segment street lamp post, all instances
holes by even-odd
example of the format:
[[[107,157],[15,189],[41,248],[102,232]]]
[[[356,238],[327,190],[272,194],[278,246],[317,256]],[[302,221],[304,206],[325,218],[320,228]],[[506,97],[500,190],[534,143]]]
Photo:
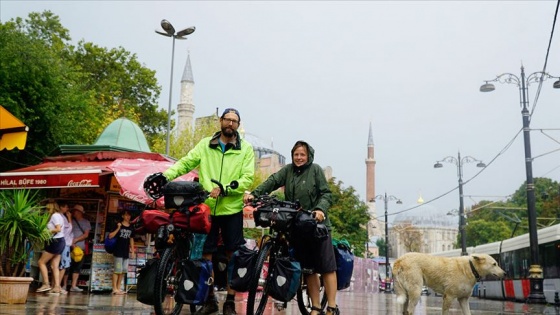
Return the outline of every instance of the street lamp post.
[[[401,200],[393,195],[388,196],[386,192],[384,195],[377,195],[374,199],[384,200],[385,232],[385,275],[386,275],[384,292],[389,293],[388,287],[389,273],[389,265],[388,242],[388,201],[396,201],[397,204],[402,204]]]
[[[434,164],[434,168],[442,168],[443,164],[440,162],[454,163],[457,167],[458,180],[459,196],[459,229],[461,244],[461,255],[465,256],[468,255],[466,250],[465,217],[463,197],[463,182],[462,175],[463,173],[462,168],[464,163],[468,163],[477,162],[476,167],[486,167],[486,165],[481,161],[470,156],[466,156],[462,158],[460,152],[458,152],[457,158],[452,156],[448,156]]]
[[[521,65],[521,73],[520,77],[510,73],[505,73],[497,76],[495,79],[486,81],[480,88],[480,92],[490,92],[495,90],[495,86],[491,82],[514,84],[518,86],[520,95],[520,100],[523,128],[526,176],[527,202],[531,261],[530,259],[531,266],[529,270],[529,275],[531,288],[528,298],[528,303],[547,303],[543,291],[543,271],[539,262],[538,241],[536,218],[535,196],[532,166],[531,146],[530,139],[530,114],[528,110],[528,88],[531,83],[539,83],[551,78],[556,78],[544,72],[535,72],[527,76],[525,74],[524,67]],[[560,79],[552,84],[554,88],[560,88]]]
[[[189,27],[175,33],[175,29],[171,23],[164,19],[161,22],[161,26],[164,32],[156,30],[156,33],[164,36],[172,38],[172,49],[171,66],[170,83],[169,94],[168,113],[168,117],[166,135],[166,155],[169,155],[170,138],[171,120],[172,91],[173,79],[174,54],[175,46],[175,39],[186,40],[186,36],[192,34],[195,30],[194,26]]]

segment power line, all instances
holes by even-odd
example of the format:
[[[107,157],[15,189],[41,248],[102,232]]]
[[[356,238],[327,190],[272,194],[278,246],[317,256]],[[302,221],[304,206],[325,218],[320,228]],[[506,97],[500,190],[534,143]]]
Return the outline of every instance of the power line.
[[[515,135],[493,159],[484,167],[477,173],[472,177],[464,182],[464,186],[466,184],[475,178],[494,162],[497,158],[506,152],[511,146],[515,140],[519,135],[523,129],[520,129]],[[410,208],[405,209],[400,211],[389,214],[387,215],[395,215],[413,210],[423,205],[432,203],[433,202],[444,197],[445,196],[458,189],[458,185],[456,187],[438,196],[423,203]]]
[[[558,0],[557,4],[553,21],[553,23],[546,54],[544,63],[542,71],[543,75],[546,72],[547,63],[548,59],[551,45],[554,33],[555,26],[559,9],[560,5],[560,0]],[[529,118],[530,120],[532,116],[536,106],[540,93],[543,82],[543,80],[539,80],[539,83],[533,104]]]

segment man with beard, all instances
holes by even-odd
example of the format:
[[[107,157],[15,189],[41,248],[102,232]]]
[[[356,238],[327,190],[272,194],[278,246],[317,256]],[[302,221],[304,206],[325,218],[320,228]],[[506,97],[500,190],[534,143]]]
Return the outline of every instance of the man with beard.
[[[236,109],[226,108],[219,120],[221,127],[221,131],[216,132],[213,136],[202,139],[191,151],[162,174],[170,181],[198,167],[199,171],[199,181],[205,190],[210,192],[209,198],[204,202],[211,208],[211,230],[206,239],[203,250],[203,257],[211,261],[213,253],[216,253],[218,246],[218,237],[220,233],[223,240],[228,260],[236,249],[245,243],[243,236],[243,195],[251,186],[254,176],[254,153],[251,144],[241,138],[237,130],[240,123],[240,114]],[[218,313],[219,309],[212,287],[207,302],[195,315]],[[237,314],[235,310],[235,292],[228,287],[226,300],[223,306],[223,315]],[[210,179],[216,179],[225,185],[234,180],[238,181],[240,187],[229,192],[228,196],[219,196],[220,190]]]

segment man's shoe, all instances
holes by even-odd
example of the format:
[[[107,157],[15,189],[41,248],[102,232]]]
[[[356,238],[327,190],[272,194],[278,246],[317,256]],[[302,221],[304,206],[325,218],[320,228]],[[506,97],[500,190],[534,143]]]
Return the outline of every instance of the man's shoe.
[[[78,287],[71,287],[70,292],[83,292],[83,289],[82,289]]]
[[[235,315],[237,314],[235,310],[235,305],[234,301],[225,301],[223,305],[223,315]]]
[[[209,299],[204,305],[203,307],[194,313],[194,315],[207,315],[215,313],[219,311],[219,308],[218,303],[216,299]]]

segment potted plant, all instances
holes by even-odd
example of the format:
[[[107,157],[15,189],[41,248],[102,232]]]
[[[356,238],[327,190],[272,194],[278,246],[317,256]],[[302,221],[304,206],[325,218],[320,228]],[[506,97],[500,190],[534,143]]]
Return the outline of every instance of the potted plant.
[[[0,288],[0,303],[9,304],[20,304],[26,302],[30,283],[34,280],[30,277],[25,277],[25,267],[32,250],[40,250],[51,237],[47,227],[49,215],[43,212],[37,197],[37,193],[32,194],[29,190],[5,190],[0,192]]]

